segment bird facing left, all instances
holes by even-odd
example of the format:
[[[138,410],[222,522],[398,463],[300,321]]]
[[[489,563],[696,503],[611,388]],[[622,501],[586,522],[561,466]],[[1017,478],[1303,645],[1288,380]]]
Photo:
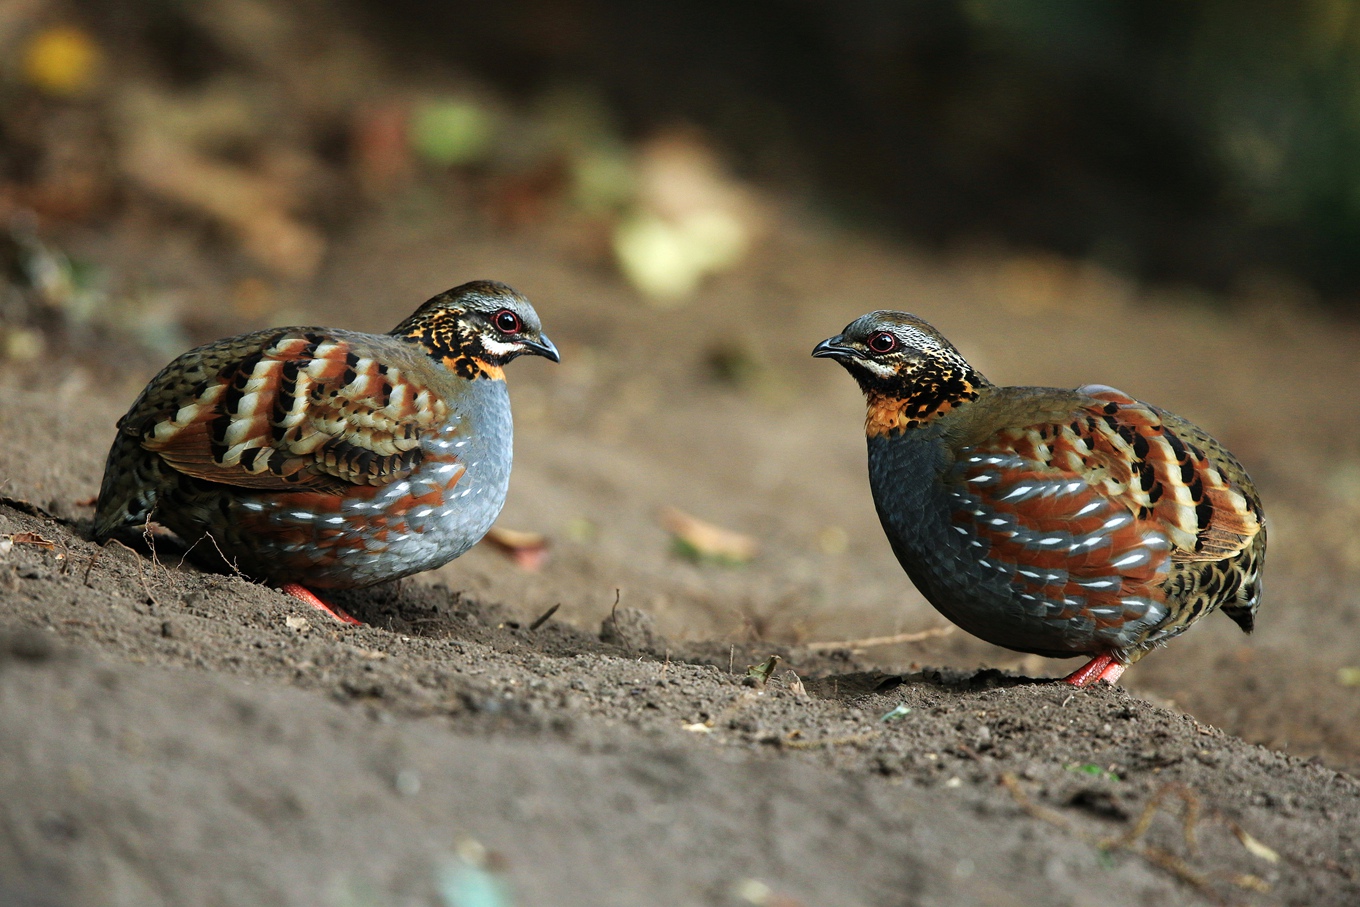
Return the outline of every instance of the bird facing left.
[[[157,523],[173,531],[199,560],[225,564],[255,579],[279,583],[284,591],[348,623],[359,623],[309,590],[365,587],[442,566],[467,551],[489,530],[505,502],[512,460],[512,418],[502,367],[525,353],[560,361],[528,299],[502,283],[476,280],[429,300],[386,335],[314,327],[275,328],[220,340],[182,354],[154,377],[122,418],[106,464],[93,527],[96,542]]]

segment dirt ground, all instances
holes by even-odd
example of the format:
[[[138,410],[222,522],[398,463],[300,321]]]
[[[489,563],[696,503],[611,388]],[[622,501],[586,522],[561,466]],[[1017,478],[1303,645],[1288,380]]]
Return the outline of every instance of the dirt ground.
[[[162,361],[121,350],[78,350],[35,367],[0,368],[0,597],[0,903],[30,905],[549,905],[1360,904],[1360,688],[1344,683],[1360,663],[1360,393],[1359,330],[1267,295],[1230,314],[1186,293],[1138,293],[1102,272],[981,252],[940,260],[814,225],[782,227],[752,262],[676,309],[647,308],[613,275],[572,260],[531,230],[508,236],[446,213],[377,218],[347,235],[284,321],[386,330],[429,295],[468,278],[501,278],[529,295],[564,361],[516,363],[509,376],[517,426],[517,463],[502,526],[547,534],[551,559],[531,573],[484,545],[437,573],[343,597],[369,627],[343,630],[265,586],[180,566],[176,551],[141,552],[87,542],[93,500],[115,420]],[[912,645],[854,651],[809,645],[942,626],[893,561],[868,498],[858,392],[838,367],[809,359],[810,347],[860,313],[902,307],[932,320],[995,381],[1063,385],[1106,382],[1203,423],[1246,462],[1265,499],[1272,538],[1256,636],[1215,615],[1129,671],[1122,687],[1080,691],[1044,681],[1076,666],[994,649],[957,633]],[[677,558],[657,516],[672,506],[757,538],[761,552],[744,568],[706,567]],[[215,274],[187,275],[175,247],[123,235],[83,237],[82,255],[171,274],[210,301]],[[260,325],[205,308],[195,337]],[[766,686],[743,675],[772,653],[783,659]]]

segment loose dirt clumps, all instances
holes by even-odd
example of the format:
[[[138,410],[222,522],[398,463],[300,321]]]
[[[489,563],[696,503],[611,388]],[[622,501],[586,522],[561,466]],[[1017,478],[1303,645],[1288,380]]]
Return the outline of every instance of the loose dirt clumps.
[[[689,645],[667,641],[643,612],[617,609],[598,636],[552,619],[534,628],[507,610],[435,584],[413,581],[345,596],[343,604],[372,626],[344,629],[263,585],[175,566],[172,556],[85,542],[82,525],[12,500],[0,506],[5,605],[0,660],[0,861],[6,904],[434,904],[471,852],[525,904],[1085,904],[1350,903],[1360,896],[1360,785],[1352,777],[1244,742],[1112,687],[1081,691],[993,670],[882,671],[839,652],[811,657],[795,647]],[[765,683],[745,669],[774,653],[782,659]]]

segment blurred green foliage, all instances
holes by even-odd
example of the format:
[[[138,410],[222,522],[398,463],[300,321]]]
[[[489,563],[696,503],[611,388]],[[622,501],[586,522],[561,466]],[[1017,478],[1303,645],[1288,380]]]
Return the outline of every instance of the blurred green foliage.
[[[1133,2],[1091,3],[1078,0],[966,0],[963,7],[979,32],[1010,51],[1079,71],[1085,58],[1106,60],[1104,65],[1129,68],[1124,77],[1137,83],[1169,118],[1181,122],[1212,163],[1221,182],[1222,202],[1256,229],[1299,231],[1298,240],[1312,247],[1310,269],[1327,282],[1344,276],[1353,282],[1360,259],[1360,4],[1350,0],[1300,0],[1293,2],[1206,0],[1178,5],[1149,37],[1145,55],[1129,57],[1129,39],[1140,32],[1135,22],[1147,5]]]
[[[1350,0],[1309,0],[1297,3],[1207,4],[1205,20],[1196,37],[1188,63],[1188,80],[1205,86],[1201,102],[1212,141],[1247,214],[1264,226],[1300,227],[1313,235],[1318,259],[1314,265],[1353,276],[1360,260],[1360,5]]]
[[[636,134],[681,119],[709,126],[742,154],[748,172],[814,189],[845,217],[878,219],[930,243],[990,237],[1097,260],[1144,277],[1191,281],[1223,289],[1259,268],[1295,273],[1335,297],[1355,299],[1360,279],[1360,4],[1352,0],[902,0],[750,0],[736,5],[715,0],[508,0],[499,4],[440,4],[426,0],[387,0],[360,4],[396,40],[472,68],[512,90],[532,94],[559,79],[583,80],[602,86]]]

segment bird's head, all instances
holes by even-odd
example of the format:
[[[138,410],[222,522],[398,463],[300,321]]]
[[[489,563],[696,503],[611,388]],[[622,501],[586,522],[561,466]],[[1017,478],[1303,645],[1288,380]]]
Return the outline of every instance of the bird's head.
[[[870,408],[868,430],[870,435],[891,433],[923,424],[964,402],[976,399],[979,390],[989,384],[934,327],[913,315],[892,311],[876,311],[864,315],[849,324],[841,333],[818,344],[811,353],[814,357],[835,359],[853,376],[865,394]]]
[[[556,362],[561,360],[557,349],[543,332],[539,318],[529,301],[507,285],[493,281],[473,281],[449,290],[429,300],[390,333],[422,345],[430,356],[440,361],[453,372],[465,378],[503,378],[502,367],[519,356],[527,354],[542,356]]]

